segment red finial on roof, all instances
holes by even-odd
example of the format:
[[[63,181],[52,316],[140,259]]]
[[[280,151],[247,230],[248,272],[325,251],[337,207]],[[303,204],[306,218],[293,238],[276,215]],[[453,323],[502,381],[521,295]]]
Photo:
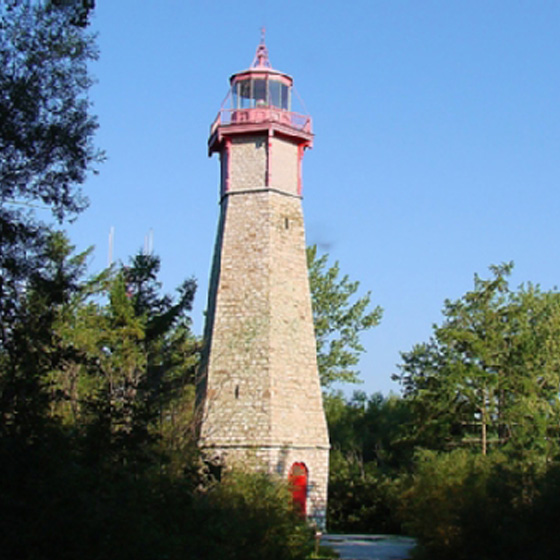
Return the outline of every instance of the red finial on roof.
[[[259,44],[257,48],[255,57],[251,67],[254,68],[272,68],[268,57],[268,51],[265,42],[265,34],[266,30],[263,26],[261,29],[261,39]]]

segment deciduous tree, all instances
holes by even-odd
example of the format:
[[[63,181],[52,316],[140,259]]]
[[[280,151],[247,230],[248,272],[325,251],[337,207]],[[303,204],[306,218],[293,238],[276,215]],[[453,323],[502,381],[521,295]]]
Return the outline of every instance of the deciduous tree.
[[[350,280],[348,275],[340,276],[340,267],[338,262],[328,266],[328,253],[318,257],[316,245],[307,248],[307,256],[315,332],[317,344],[317,354],[320,378],[323,388],[329,388],[336,382],[359,383],[358,372],[355,368],[359,361],[359,357],[365,350],[360,341],[360,333],[377,325],[381,321],[382,309],[378,306],[370,309],[371,297],[370,291],[358,298],[359,282]]]
[[[26,401],[22,391],[32,386],[22,382],[15,384],[17,376],[34,379],[40,368],[29,361],[39,353],[29,353],[29,346],[40,344],[39,339],[31,341],[33,335],[43,338],[52,332],[53,309],[38,309],[38,300],[47,296],[36,283],[50,275],[48,268],[55,262],[48,256],[56,243],[61,248],[61,238],[54,234],[38,219],[37,206],[59,221],[73,217],[84,208],[86,202],[79,187],[103,155],[93,146],[93,137],[97,124],[91,113],[87,95],[91,82],[86,63],[96,57],[95,42],[84,28],[86,12],[78,10],[77,2],[52,2],[36,0],[0,0],[0,326],[0,359],[3,363],[2,373],[5,398],[14,406],[17,393],[21,402]],[[31,319],[43,321],[41,331],[23,327]],[[29,305],[35,305],[34,318],[30,316]],[[80,21],[75,20],[79,13],[83,14]],[[59,273],[58,277],[62,282],[64,275]]]
[[[558,389],[560,385],[560,293],[543,291],[530,284],[514,292],[507,283],[513,264],[491,267],[492,277],[486,280],[475,275],[474,288],[457,301],[445,301],[443,323],[435,328],[431,340],[402,355],[401,374],[394,377],[402,383],[405,397],[416,413],[414,425],[419,444],[436,449],[443,449],[459,445],[475,446],[485,455],[490,448],[503,448],[521,455],[531,454],[548,460],[558,451],[557,446],[560,405]]]

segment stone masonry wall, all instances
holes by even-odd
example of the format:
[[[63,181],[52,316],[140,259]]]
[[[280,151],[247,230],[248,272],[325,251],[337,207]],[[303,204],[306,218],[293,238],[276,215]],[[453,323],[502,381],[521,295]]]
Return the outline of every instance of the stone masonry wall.
[[[268,193],[261,192],[248,195],[237,195],[227,199],[226,216],[223,226],[220,269],[215,298],[207,371],[207,393],[203,410],[201,439],[214,445],[251,444],[270,441],[270,429],[269,320],[269,264],[270,256],[267,221],[268,207]]]
[[[263,188],[266,185],[268,141],[265,135],[236,137],[232,139],[229,167],[229,190],[234,192],[243,190]]]
[[[298,178],[298,148],[296,144],[290,142],[273,136],[269,141],[270,165],[270,172],[269,185],[274,188],[297,196]]]
[[[271,210],[271,242],[274,252],[270,274],[271,339],[270,354],[273,389],[272,412],[272,433],[275,440],[305,446],[316,444],[328,445],[327,428],[323,408],[316,356],[316,350],[306,257],[304,226],[300,199],[272,193],[274,200]]]

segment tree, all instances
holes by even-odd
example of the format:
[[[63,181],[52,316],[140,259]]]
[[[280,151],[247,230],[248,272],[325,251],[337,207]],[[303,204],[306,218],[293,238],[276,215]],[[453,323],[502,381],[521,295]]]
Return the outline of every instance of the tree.
[[[37,373],[37,364],[32,365],[29,358],[40,354],[29,353],[29,348],[38,345],[49,331],[53,314],[47,309],[35,310],[35,321],[43,320],[42,331],[23,327],[29,319],[30,296],[42,293],[32,285],[49,271],[42,269],[49,264],[48,255],[56,235],[39,221],[34,210],[36,206],[50,211],[53,217],[60,221],[73,217],[86,206],[79,186],[103,155],[93,147],[93,134],[98,124],[90,114],[87,93],[91,83],[86,63],[97,56],[93,39],[84,29],[89,9],[86,1],[80,8],[77,2],[44,2],[28,0],[0,0],[0,155],[0,358],[4,365],[2,373],[12,372],[3,381],[6,398],[14,405],[16,393],[25,401],[22,391],[32,386],[23,382],[23,367],[29,375],[29,382]],[[37,335],[40,339],[32,341],[31,335]]]
[[[549,461],[557,452],[558,425],[560,408],[558,389],[560,385],[560,295],[556,292],[542,292],[538,286],[528,285],[512,292],[507,281],[513,265],[491,266],[492,278],[485,280],[475,275],[474,289],[458,300],[445,302],[443,325],[434,327],[434,334],[429,342],[415,346],[411,352],[402,354],[401,374],[394,376],[403,386],[404,396],[415,412],[414,427],[419,444],[435,449],[445,449],[456,446],[477,446],[483,455],[493,448],[502,448],[520,457],[530,454]]]
[[[87,93],[92,81],[88,74],[87,63],[97,56],[93,37],[72,22],[76,12],[76,2],[43,2],[2,0],[0,4],[0,123],[0,171],[1,205],[3,220],[24,221],[25,215],[20,206],[37,204],[49,208],[57,219],[72,216],[84,208],[85,201],[78,187],[86,178],[93,165],[101,160],[102,155],[93,145],[93,135],[97,127],[96,121],[90,114]]]
[[[79,290],[87,252],[69,257],[72,249],[64,235],[58,232],[47,232],[43,236],[42,251],[36,255],[42,261],[42,266],[29,272],[24,288],[17,301],[6,301],[10,320],[2,323],[2,338],[0,346],[0,413],[2,417],[0,432],[6,437],[19,437],[33,439],[40,436],[45,427],[47,414],[51,405],[50,398],[50,373],[67,359],[72,350],[64,347],[56,330],[56,325],[64,308]]]
[[[340,278],[340,267],[338,261],[328,268],[328,254],[318,257],[316,245],[307,248],[307,256],[315,332],[317,343],[317,356],[321,383],[324,388],[329,388],[336,382],[358,383],[358,372],[354,367],[358,363],[360,354],[365,351],[359,339],[359,333],[375,326],[381,321],[382,309],[378,306],[369,310],[371,299],[370,291],[360,298],[355,298],[360,282],[350,280],[347,274]]]
[[[560,510],[560,474],[557,462],[546,469],[534,469],[535,465],[518,464],[502,453],[495,452],[486,456],[472,453],[465,449],[456,449],[450,452],[418,451],[414,475],[408,479],[406,489],[402,492],[400,508],[405,531],[416,538],[418,546],[413,557],[432,560],[445,559],[469,560],[473,558],[500,560],[522,560],[530,549],[533,558],[555,559],[560,553],[560,539],[555,528]]]
[[[177,414],[177,404],[184,396],[179,389],[190,385],[197,347],[194,337],[187,346],[188,314],[194,293],[194,280],[184,283],[176,299],[161,294],[157,274],[159,259],[153,256],[134,257],[130,266],[107,271],[91,279],[84,276],[85,253],[74,255],[70,244],[61,233],[48,238],[41,269],[30,277],[12,337],[20,350],[9,362],[0,351],[0,401],[2,416],[0,427],[0,505],[6,521],[0,535],[0,547],[8,558],[171,558],[237,558],[241,549],[246,558],[304,559],[312,547],[311,531],[291,507],[287,485],[273,483],[264,475],[233,475],[217,486],[206,478],[194,444],[189,448],[166,428]],[[189,427],[182,417],[184,432]]]
[[[171,468],[183,469],[186,457],[193,451],[192,415],[194,410],[194,378],[200,355],[201,341],[191,331],[191,319],[187,312],[191,311],[197,284],[194,278],[185,280],[176,290],[178,295],[176,299],[167,294],[161,294],[161,284],[157,278],[160,267],[160,260],[158,256],[139,253],[131,259],[130,265],[123,269],[128,294],[136,315],[144,317],[145,325],[145,336],[142,343],[147,359],[144,385],[145,399],[151,402],[152,408],[157,411],[156,420],[158,437],[162,439]]]
[[[328,524],[331,530],[337,532],[372,533],[399,533],[400,529],[396,505],[399,488],[398,477],[410,462],[410,450],[403,450],[401,429],[408,415],[402,399],[393,395],[385,398],[379,393],[368,397],[362,392],[355,392],[351,400],[346,400],[341,393],[325,395],[325,407],[331,444],[329,480]]]
[[[10,527],[2,535],[2,549],[9,558],[27,556],[38,549],[49,550],[49,536],[59,533],[32,513],[50,504],[49,517],[58,504],[76,494],[71,480],[76,464],[72,449],[52,412],[57,395],[51,375],[74,355],[74,349],[61,343],[56,326],[64,309],[80,290],[85,254],[69,257],[69,245],[65,237],[45,226],[38,218],[36,206],[58,221],[76,216],[86,205],[79,186],[103,155],[93,147],[93,135],[98,124],[90,114],[87,93],[91,82],[87,70],[87,62],[96,56],[95,43],[84,29],[91,3],[23,0],[0,0],[0,416],[0,449],[2,509],[10,520]],[[21,546],[10,537],[18,533],[30,553],[21,555]],[[66,527],[72,516],[67,515],[57,521]]]
[[[89,290],[82,290],[68,302],[56,326],[62,346],[72,348],[73,353],[51,376],[58,397],[56,405],[57,413],[69,423],[96,430],[96,443],[105,447],[104,454],[115,462],[130,461],[130,453],[136,454],[138,464],[145,449],[152,448],[153,440],[160,440],[164,432],[170,439],[170,430],[165,430],[166,424],[174,422],[185,397],[192,407],[191,387],[198,356],[198,342],[190,330],[190,318],[187,314],[191,309],[196,287],[195,280],[187,280],[179,288],[176,302],[171,296],[161,294],[161,285],[157,279],[160,263],[158,256],[137,254],[128,265],[88,282]],[[188,430],[189,418],[182,414],[182,430]]]
[[[95,56],[94,43],[84,30],[93,0],[0,0],[0,508],[3,513],[0,547],[6,558],[137,558],[236,558],[241,549],[247,558],[304,558],[312,540],[305,523],[290,510],[287,491],[258,476],[215,490],[200,475],[196,453],[182,457],[182,468],[169,469],[163,461],[176,443],[164,435],[159,425],[169,421],[171,407],[191,378],[197,350],[187,314],[194,295],[195,281],[184,282],[177,300],[159,294],[157,257],[138,257],[127,270],[107,271],[89,280],[83,276],[87,252],[76,256],[66,237],[41,224],[33,209],[38,205],[60,222],[76,216],[86,205],[79,188],[101,155],[91,144],[96,123],[89,113],[87,61]]]

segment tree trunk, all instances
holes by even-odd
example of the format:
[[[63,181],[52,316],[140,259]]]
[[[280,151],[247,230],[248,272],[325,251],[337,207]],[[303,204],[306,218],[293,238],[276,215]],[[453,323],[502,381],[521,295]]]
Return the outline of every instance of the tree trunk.
[[[487,415],[486,404],[485,400],[483,402],[481,413],[481,447],[482,455],[486,456],[487,452]],[[483,393],[484,399],[486,396],[484,392]]]

